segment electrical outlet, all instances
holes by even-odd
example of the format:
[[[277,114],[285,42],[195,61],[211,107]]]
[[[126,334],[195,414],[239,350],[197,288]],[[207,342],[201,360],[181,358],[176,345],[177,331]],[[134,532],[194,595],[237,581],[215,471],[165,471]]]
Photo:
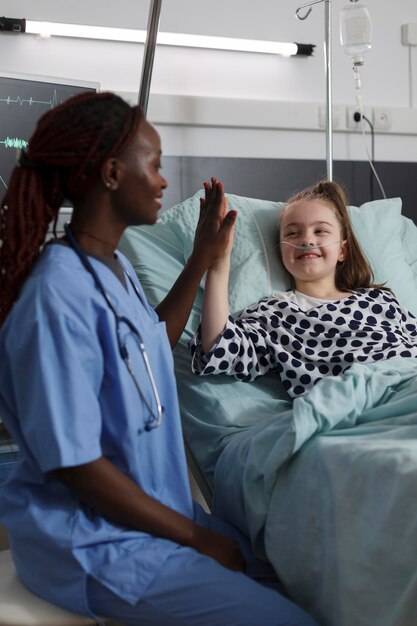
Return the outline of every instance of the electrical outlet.
[[[348,106],[346,109],[346,125],[347,129],[356,130],[361,130],[361,120],[355,121],[355,113],[359,113],[358,106]],[[366,107],[362,114],[369,120],[372,112]]]
[[[358,108],[355,106],[348,106],[346,110],[346,127],[349,129],[359,129],[361,128],[360,121],[356,122],[354,117],[356,112],[358,112]]]
[[[332,124],[334,129],[339,128],[342,114],[342,106],[338,105],[332,105]],[[326,120],[327,110],[325,105],[320,105],[319,110],[319,128],[326,128]]]
[[[373,110],[373,127],[375,131],[380,130],[378,131],[388,130],[391,128],[392,122],[392,116],[390,110],[386,108],[382,107],[375,107]]]

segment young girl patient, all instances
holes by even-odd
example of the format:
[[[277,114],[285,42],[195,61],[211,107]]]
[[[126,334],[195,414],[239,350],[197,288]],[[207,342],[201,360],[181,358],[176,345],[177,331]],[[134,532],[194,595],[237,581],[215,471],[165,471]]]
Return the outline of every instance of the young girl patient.
[[[341,186],[326,180],[290,198],[281,214],[278,228],[279,240],[278,256],[294,280],[294,290],[274,293],[245,309],[237,319],[228,310],[228,281],[232,241],[228,247],[225,256],[209,269],[206,279],[201,325],[190,344],[193,371],[200,375],[228,373],[247,383],[271,369],[277,371],[289,396],[295,397],[308,393],[322,377],[344,373],[354,362],[369,363],[398,356],[417,358],[417,320],[412,314],[402,308],[390,290],[373,283],[373,273],[354,234]]]

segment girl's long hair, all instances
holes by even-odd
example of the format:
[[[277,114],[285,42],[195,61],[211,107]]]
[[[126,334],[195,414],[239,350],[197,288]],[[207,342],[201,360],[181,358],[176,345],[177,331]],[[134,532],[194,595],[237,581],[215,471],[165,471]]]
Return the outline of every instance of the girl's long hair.
[[[355,235],[347,206],[347,200],[346,195],[341,185],[333,181],[324,180],[290,197],[280,215],[278,227],[278,235],[280,240],[280,228],[282,216],[285,211],[290,205],[303,200],[321,200],[332,209],[340,225],[342,239],[347,241],[347,252],[344,260],[337,263],[335,277],[336,287],[341,291],[350,292],[362,288],[374,288],[390,290],[383,285],[374,283],[374,275],[370,265]],[[281,249],[278,245],[278,252],[282,262]]]
[[[59,210],[65,197],[72,201],[82,198],[99,176],[102,164],[109,158],[119,155],[135,135],[143,114],[139,106],[133,107],[113,93],[84,93],[69,99],[40,118],[27,150],[20,156],[19,163],[13,170],[7,192],[0,205],[0,325],[4,321],[18,295],[23,284],[42,248],[49,225],[53,222],[55,230]]]

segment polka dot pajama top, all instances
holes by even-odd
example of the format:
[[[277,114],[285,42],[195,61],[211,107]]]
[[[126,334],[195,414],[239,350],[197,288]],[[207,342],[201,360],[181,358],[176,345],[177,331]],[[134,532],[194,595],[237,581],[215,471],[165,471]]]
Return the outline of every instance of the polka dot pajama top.
[[[198,375],[221,374],[233,375],[241,381],[248,382],[272,369],[277,371],[289,396],[295,397],[308,393],[321,378],[328,375],[337,375],[348,369],[354,362],[369,363],[398,356],[417,358],[417,319],[402,307],[390,292],[373,288],[359,290],[338,301],[323,301],[305,311],[290,297],[294,292],[276,293],[245,309],[237,319],[229,315],[226,325],[218,341],[208,353],[202,354],[200,327],[189,345],[192,356],[192,371]]]

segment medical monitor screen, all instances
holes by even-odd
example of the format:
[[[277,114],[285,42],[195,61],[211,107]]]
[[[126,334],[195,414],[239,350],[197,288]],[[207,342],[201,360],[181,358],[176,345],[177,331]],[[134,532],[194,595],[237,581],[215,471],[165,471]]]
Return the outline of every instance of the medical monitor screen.
[[[7,189],[11,173],[15,165],[21,149],[26,147],[29,139],[34,131],[38,120],[43,114],[52,109],[74,95],[87,91],[99,91],[99,83],[88,82],[30,75],[0,73],[0,199],[4,196]]]

